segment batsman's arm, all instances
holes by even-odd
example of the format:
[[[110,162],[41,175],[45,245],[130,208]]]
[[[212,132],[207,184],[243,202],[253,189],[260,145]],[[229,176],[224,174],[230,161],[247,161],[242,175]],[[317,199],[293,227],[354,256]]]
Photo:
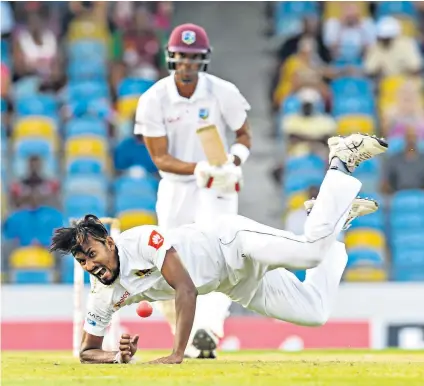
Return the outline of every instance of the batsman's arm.
[[[158,169],[165,172],[183,175],[190,175],[194,174],[196,163],[191,163],[182,161],[174,157],[168,153],[168,140],[167,136],[155,137],[145,137],[144,138],[146,146],[153,161]]]
[[[251,146],[251,133],[249,124],[247,118],[241,127],[235,132],[236,136],[235,142],[231,149],[231,152],[234,156],[234,165],[238,166],[245,162],[245,161],[249,155],[249,153]]]
[[[171,248],[167,252],[161,271],[163,276],[168,283],[175,291],[176,323],[176,328],[173,351],[171,355],[176,357],[176,362],[182,361],[189,338],[193,324],[196,305],[196,300],[198,293],[196,288],[189,274],[183,265],[175,249]]]

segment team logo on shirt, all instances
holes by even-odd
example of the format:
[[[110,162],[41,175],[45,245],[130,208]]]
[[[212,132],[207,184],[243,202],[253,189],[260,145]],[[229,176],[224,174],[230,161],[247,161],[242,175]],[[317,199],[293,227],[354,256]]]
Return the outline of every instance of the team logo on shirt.
[[[96,326],[96,321],[95,321],[91,319],[87,318],[87,323],[93,326]]]
[[[130,295],[131,294],[127,291],[125,291],[118,302],[113,305],[115,306],[113,306],[115,310],[119,309],[125,302]]]
[[[154,230],[150,235],[148,245],[156,249],[157,250],[163,245],[164,239],[161,234]]]
[[[188,45],[195,43],[196,39],[196,35],[194,31],[187,30],[182,32],[182,42]]]
[[[146,269],[144,270],[140,270],[136,272],[135,271],[135,275],[141,278],[150,276],[153,271],[152,269]]]
[[[205,108],[201,108],[200,110],[199,108],[199,118],[204,119],[202,120],[206,120],[209,116],[209,110]]]

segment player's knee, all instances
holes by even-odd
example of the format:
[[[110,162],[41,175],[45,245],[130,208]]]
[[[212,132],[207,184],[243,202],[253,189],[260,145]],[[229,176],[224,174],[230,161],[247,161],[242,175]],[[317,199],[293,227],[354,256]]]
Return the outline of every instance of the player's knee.
[[[311,326],[317,327],[322,326],[327,323],[327,322],[329,318],[329,314],[325,310],[320,307],[316,307],[316,308],[310,315],[308,323]]]
[[[317,267],[322,261],[324,256],[320,248],[318,248],[312,244],[310,246],[309,244],[307,251],[305,251],[304,259],[305,269],[308,269]]]

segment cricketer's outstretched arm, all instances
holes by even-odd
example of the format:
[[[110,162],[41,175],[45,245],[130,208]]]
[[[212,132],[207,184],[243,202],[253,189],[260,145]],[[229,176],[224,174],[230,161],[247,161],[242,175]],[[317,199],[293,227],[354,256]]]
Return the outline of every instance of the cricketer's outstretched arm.
[[[196,306],[197,290],[189,274],[182,263],[175,249],[171,248],[167,252],[161,271],[163,276],[168,283],[175,291],[176,324],[176,328],[173,351],[171,355],[167,357],[160,358],[152,362],[153,363],[177,364],[182,362],[193,324]]]
[[[132,336],[128,334],[123,334],[120,340],[119,351],[106,351],[102,350],[103,336],[95,336],[84,331],[82,341],[80,352],[80,362],[84,364],[102,364],[125,363],[129,363],[137,350],[138,335]]]

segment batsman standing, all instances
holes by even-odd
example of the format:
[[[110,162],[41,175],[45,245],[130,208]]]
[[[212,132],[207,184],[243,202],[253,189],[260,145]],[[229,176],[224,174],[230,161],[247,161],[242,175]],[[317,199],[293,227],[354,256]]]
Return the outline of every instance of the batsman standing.
[[[159,185],[157,204],[158,225],[164,230],[195,222],[200,223],[208,223],[223,214],[238,214],[238,191],[242,184],[241,165],[246,162],[250,152],[251,140],[247,116],[250,106],[236,86],[231,83],[206,73],[211,54],[211,48],[207,34],[202,27],[192,24],[183,24],[175,28],[171,33],[166,50],[167,63],[171,74],[157,83],[139,98],[134,133],[142,134],[153,161],[159,170],[162,178]],[[223,337],[223,327],[231,302],[229,298],[221,293],[214,292],[198,298],[193,329],[185,355],[192,358],[214,358],[218,340]],[[208,163],[196,130],[209,125],[216,125],[228,154],[228,163],[218,168]],[[174,300],[158,303],[174,334],[176,321]],[[227,144],[226,133],[228,129],[235,133],[235,142],[231,147]]]

